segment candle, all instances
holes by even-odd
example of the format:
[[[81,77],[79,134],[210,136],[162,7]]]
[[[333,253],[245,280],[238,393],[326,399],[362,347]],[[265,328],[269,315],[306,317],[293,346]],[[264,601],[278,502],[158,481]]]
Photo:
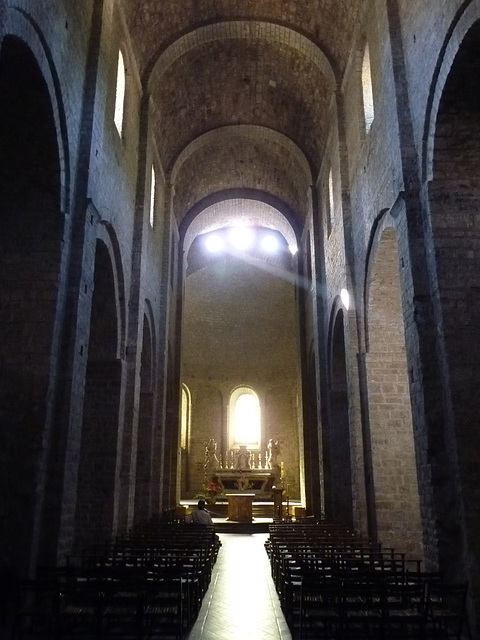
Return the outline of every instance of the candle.
[[[281,465],[281,477],[283,480],[284,474],[284,464],[282,460]]]

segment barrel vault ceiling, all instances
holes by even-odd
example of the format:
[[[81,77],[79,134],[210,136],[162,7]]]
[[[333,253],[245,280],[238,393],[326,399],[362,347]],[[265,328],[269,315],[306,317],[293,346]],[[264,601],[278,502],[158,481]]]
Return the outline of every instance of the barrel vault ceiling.
[[[309,209],[310,187],[315,184],[330,131],[331,113],[352,49],[365,0],[123,0],[122,5],[132,51],[142,79],[143,89],[151,99],[154,133],[163,168],[174,186],[174,209],[179,222],[191,211],[214,210],[218,222],[222,209],[217,204],[234,197],[237,215],[248,221],[248,201],[263,201],[266,223],[275,226],[270,220],[272,207],[295,216],[299,229]],[[255,222],[260,222],[262,205],[256,204]],[[213,227],[206,218],[204,229]]]

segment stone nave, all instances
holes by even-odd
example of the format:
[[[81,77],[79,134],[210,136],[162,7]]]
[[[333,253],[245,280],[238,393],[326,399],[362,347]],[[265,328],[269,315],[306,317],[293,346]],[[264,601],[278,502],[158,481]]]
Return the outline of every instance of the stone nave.
[[[480,235],[479,141],[480,0],[0,0],[0,531],[2,564],[15,579],[34,575],[39,565],[61,563],[66,557],[161,514],[205,490],[204,452],[210,438],[217,444],[218,470],[225,471],[242,445],[252,452],[253,469],[264,470],[269,441],[278,443],[284,484],[309,515],[321,516],[422,559],[428,570],[441,570],[453,581],[468,580],[472,628],[480,617],[479,347]]]

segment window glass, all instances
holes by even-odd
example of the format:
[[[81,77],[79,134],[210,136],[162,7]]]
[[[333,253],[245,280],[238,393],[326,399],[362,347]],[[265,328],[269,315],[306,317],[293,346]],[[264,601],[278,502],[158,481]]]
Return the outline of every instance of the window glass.
[[[153,229],[154,224],[155,210],[155,204],[156,182],[156,176],[155,169],[152,165],[151,178],[151,182],[150,205],[150,225]]]
[[[261,438],[261,431],[260,406],[257,394],[251,388],[243,387],[234,391],[231,396],[230,403],[230,438],[231,446],[236,447],[241,445],[245,445],[249,448],[254,449],[260,448]]]
[[[369,132],[374,118],[374,110],[373,95],[370,60],[369,49],[368,44],[367,44],[364,51],[362,67],[362,77],[363,99],[364,116],[365,124],[365,129],[367,133]]]
[[[125,93],[125,68],[123,56],[121,51],[119,50],[117,75],[115,108],[114,121],[119,134],[122,135],[123,128]]]
[[[186,449],[187,447],[187,440],[189,428],[190,421],[191,403],[190,393],[186,385],[182,385],[181,417],[181,431],[180,442],[181,448]]]

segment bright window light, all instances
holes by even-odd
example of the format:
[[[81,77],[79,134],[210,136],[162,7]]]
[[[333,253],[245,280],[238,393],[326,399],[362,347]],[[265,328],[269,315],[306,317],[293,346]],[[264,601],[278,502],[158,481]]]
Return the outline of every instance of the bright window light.
[[[328,184],[328,188],[329,210],[329,217],[330,223],[333,219],[335,202],[334,204],[334,193],[333,176],[333,172],[331,167],[329,171]]]
[[[366,134],[369,132],[374,118],[374,110],[373,93],[371,71],[369,48],[367,43],[364,52],[362,66],[362,79],[363,99],[364,117]]]
[[[266,252],[273,253],[277,251],[279,246],[278,241],[276,237],[272,235],[268,235],[263,238],[261,245]]]
[[[155,206],[156,182],[156,175],[154,167],[152,165],[151,178],[150,203],[150,215],[149,219],[150,221],[150,225],[153,229],[154,224]]]
[[[259,435],[260,415],[258,399],[256,396],[250,393],[244,393],[237,398],[235,404],[235,441],[240,444],[257,444],[259,440]]]
[[[124,115],[125,87],[125,66],[123,56],[121,51],[119,51],[117,72],[116,95],[115,106],[114,121],[119,134],[122,135]]]
[[[228,410],[229,412],[229,446],[232,448],[238,448],[241,444],[253,449],[259,449],[261,440],[261,409],[259,399],[254,390],[250,387],[239,387],[232,392],[230,397]]]
[[[191,402],[191,398],[189,389],[186,385],[182,385],[182,393],[181,416],[181,448],[186,449],[187,445],[187,440],[189,429],[190,424]]]
[[[346,310],[348,310],[350,305],[350,298],[349,293],[347,289],[343,288],[340,294],[342,302]]]
[[[232,229],[229,235],[229,239],[232,244],[237,250],[242,251],[248,249],[252,245],[253,241],[253,233],[251,229],[246,227],[237,227]]]
[[[224,243],[222,238],[218,234],[214,234],[208,236],[205,241],[205,244],[208,251],[215,253],[222,251],[224,247]]]

